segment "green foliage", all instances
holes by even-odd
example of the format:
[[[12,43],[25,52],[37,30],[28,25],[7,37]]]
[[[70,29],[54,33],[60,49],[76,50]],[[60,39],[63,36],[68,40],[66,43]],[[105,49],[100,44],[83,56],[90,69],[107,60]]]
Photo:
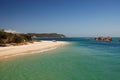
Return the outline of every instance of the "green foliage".
[[[0,30],[0,43],[4,43],[3,44],[7,42],[7,39],[6,41],[7,37],[7,34],[2,30]]]
[[[31,41],[32,39],[30,35],[28,34],[21,34],[22,37],[23,35],[24,40],[27,41]]]
[[[5,31],[4,30],[4,29],[0,29],[0,33]]]
[[[15,35],[13,39],[14,44],[15,43],[19,43],[24,42],[24,37],[20,35]]]
[[[32,39],[30,35],[28,34],[16,34],[4,32],[4,30],[0,29],[0,44],[13,43],[20,43],[28,41],[32,41]]]
[[[65,38],[66,36],[62,34],[52,33],[41,33],[43,34],[35,33],[28,33],[29,35],[38,37],[45,38]]]
[[[0,32],[0,38],[3,39],[7,39],[7,35],[8,36],[5,32]]]

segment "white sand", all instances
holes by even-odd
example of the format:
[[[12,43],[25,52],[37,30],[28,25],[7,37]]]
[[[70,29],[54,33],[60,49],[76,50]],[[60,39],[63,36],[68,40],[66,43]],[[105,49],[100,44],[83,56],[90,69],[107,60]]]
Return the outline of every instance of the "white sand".
[[[27,45],[16,46],[4,47],[0,47],[0,58],[6,58],[19,55],[32,54],[36,52],[37,51],[42,52],[54,49],[61,46],[68,44],[68,42],[56,41],[58,42],[48,41],[41,41],[43,42],[38,42],[30,43]]]

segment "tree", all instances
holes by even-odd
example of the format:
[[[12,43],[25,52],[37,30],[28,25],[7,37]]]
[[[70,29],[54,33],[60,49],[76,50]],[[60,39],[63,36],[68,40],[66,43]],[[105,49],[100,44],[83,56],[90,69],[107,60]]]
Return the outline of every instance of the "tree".
[[[31,41],[32,40],[31,35],[27,34],[21,34],[22,37],[23,35],[24,40],[27,41]]]
[[[0,43],[4,43],[3,44],[7,43],[7,33],[2,30],[0,30]]]
[[[13,43],[21,43],[27,41],[25,42],[29,41],[32,41],[32,39],[30,35],[28,34],[20,34],[8,33],[6,32],[2,29],[0,29],[0,44]]]
[[[13,39],[14,44],[15,43],[19,43],[24,42],[24,38],[23,37],[19,35],[15,35]]]
[[[0,29],[0,33],[5,31],[4,30],[4,29]]]

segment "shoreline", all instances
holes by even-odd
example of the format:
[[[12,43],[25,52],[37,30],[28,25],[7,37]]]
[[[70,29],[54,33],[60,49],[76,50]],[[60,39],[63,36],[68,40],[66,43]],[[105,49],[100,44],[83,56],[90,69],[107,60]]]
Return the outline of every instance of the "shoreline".
[[[38,42],[30,43],[26,45],[14,46],[4,47],[0,47],[0,59],[12,57],[24,55],[33,54],[40,53],[48,51],[53,50],[57,48],[68,44],[68,42],[60,41],[55,42],[51,41],[40,41],[42,42]]]

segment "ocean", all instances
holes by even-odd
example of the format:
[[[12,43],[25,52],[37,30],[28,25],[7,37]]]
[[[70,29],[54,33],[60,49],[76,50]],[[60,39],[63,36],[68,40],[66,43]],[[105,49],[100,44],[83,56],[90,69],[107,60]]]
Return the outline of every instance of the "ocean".
[[[60,47],[55,50],[41,53],[39,54],[32,54],[28,55],[20,56],[15,57],[6,59],[0,61],[0,80],[120,80],[120,42],[118,42],[118,38],[114,38],[112,42],[110,42],[94,41],[91,37],[90,39],[82,38],[41,38],[37,38],[37,40],[51,40],[64,41],[68,41],[70,44],[63,47]]]

